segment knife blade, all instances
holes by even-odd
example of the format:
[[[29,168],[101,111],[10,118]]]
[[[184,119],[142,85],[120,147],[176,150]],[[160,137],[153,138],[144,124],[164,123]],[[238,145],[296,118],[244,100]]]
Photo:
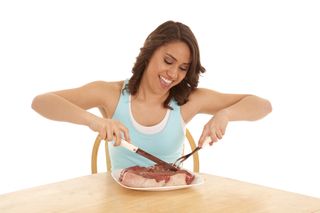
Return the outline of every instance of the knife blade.
[[[121,139],[120,147],[121,146],[127,148],[127,149],[140,155],[158,164],[163,165],[167,168],[173,171],[177,171],[178,169],[171,164],[168,163],[147,152],[128,142],[123,139]]]

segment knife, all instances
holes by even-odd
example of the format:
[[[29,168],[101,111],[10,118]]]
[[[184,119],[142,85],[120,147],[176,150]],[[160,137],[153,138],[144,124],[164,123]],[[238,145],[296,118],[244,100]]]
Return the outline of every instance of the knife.
[[[178,169],[172,165],[162,160],[147,152],[126,141],[123,139],[121,139],[120,147],[121,146],[127,148],[127,149],[140,155],[158,164],[163,165],[167,168],[173,171],[177,171]]]

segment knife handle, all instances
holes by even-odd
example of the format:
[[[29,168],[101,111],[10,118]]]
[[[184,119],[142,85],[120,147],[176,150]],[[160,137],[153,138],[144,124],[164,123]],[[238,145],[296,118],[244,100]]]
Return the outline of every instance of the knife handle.
[[[138,149],[139,148],[133,145],[134,144],[129,143],[123,139],[121,139],[121,141],[120,146],[124,147],[133,152],[136,152]]]

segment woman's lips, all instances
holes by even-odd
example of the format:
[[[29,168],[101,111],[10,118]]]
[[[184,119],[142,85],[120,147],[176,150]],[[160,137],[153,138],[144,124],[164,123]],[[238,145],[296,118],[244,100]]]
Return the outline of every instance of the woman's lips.
[[[166,89],[170,87],[173,81],[171,80],[169,80],[167,79],[162,76],[159,77],[161,86],[165,89]]]

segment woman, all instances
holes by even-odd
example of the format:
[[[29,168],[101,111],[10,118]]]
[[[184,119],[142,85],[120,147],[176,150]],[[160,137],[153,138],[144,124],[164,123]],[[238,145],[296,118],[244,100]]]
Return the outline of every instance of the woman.
[[[114,142],[109,144],[112,165],[112,169],[124,168],[135,165],[150,166],[152,162],[126,150],[122,147],[118,147],[121,137],[128,141],[168,162],[172,162],[181,155],[184,136],[185,126],[197,113],[205,113],[213,116],[204,126],[198,145],[201,147],[207,135],[211,137],[212,143],[222,139],[229,121],[244,120],[257,120],[271,112],[271,105],[269,101],[253,95],[239,94],[224,94],[209,89],[197,88],[199,75],[205,71],[200,62],[199,48],[195,37],[189,27],[179,22],[167,21],[159,26],[148,36],[132,70],[133,74],[129,80],[116,82],[106,82],[98,81],[90,83],[78,88],[47,93],[35,97],[32,104],[32,108],[45,117],[53,120],[70,122],[87,126],[99,134],[101,138]],[[104,117],[99,117],[85,110],[98,106]]]

